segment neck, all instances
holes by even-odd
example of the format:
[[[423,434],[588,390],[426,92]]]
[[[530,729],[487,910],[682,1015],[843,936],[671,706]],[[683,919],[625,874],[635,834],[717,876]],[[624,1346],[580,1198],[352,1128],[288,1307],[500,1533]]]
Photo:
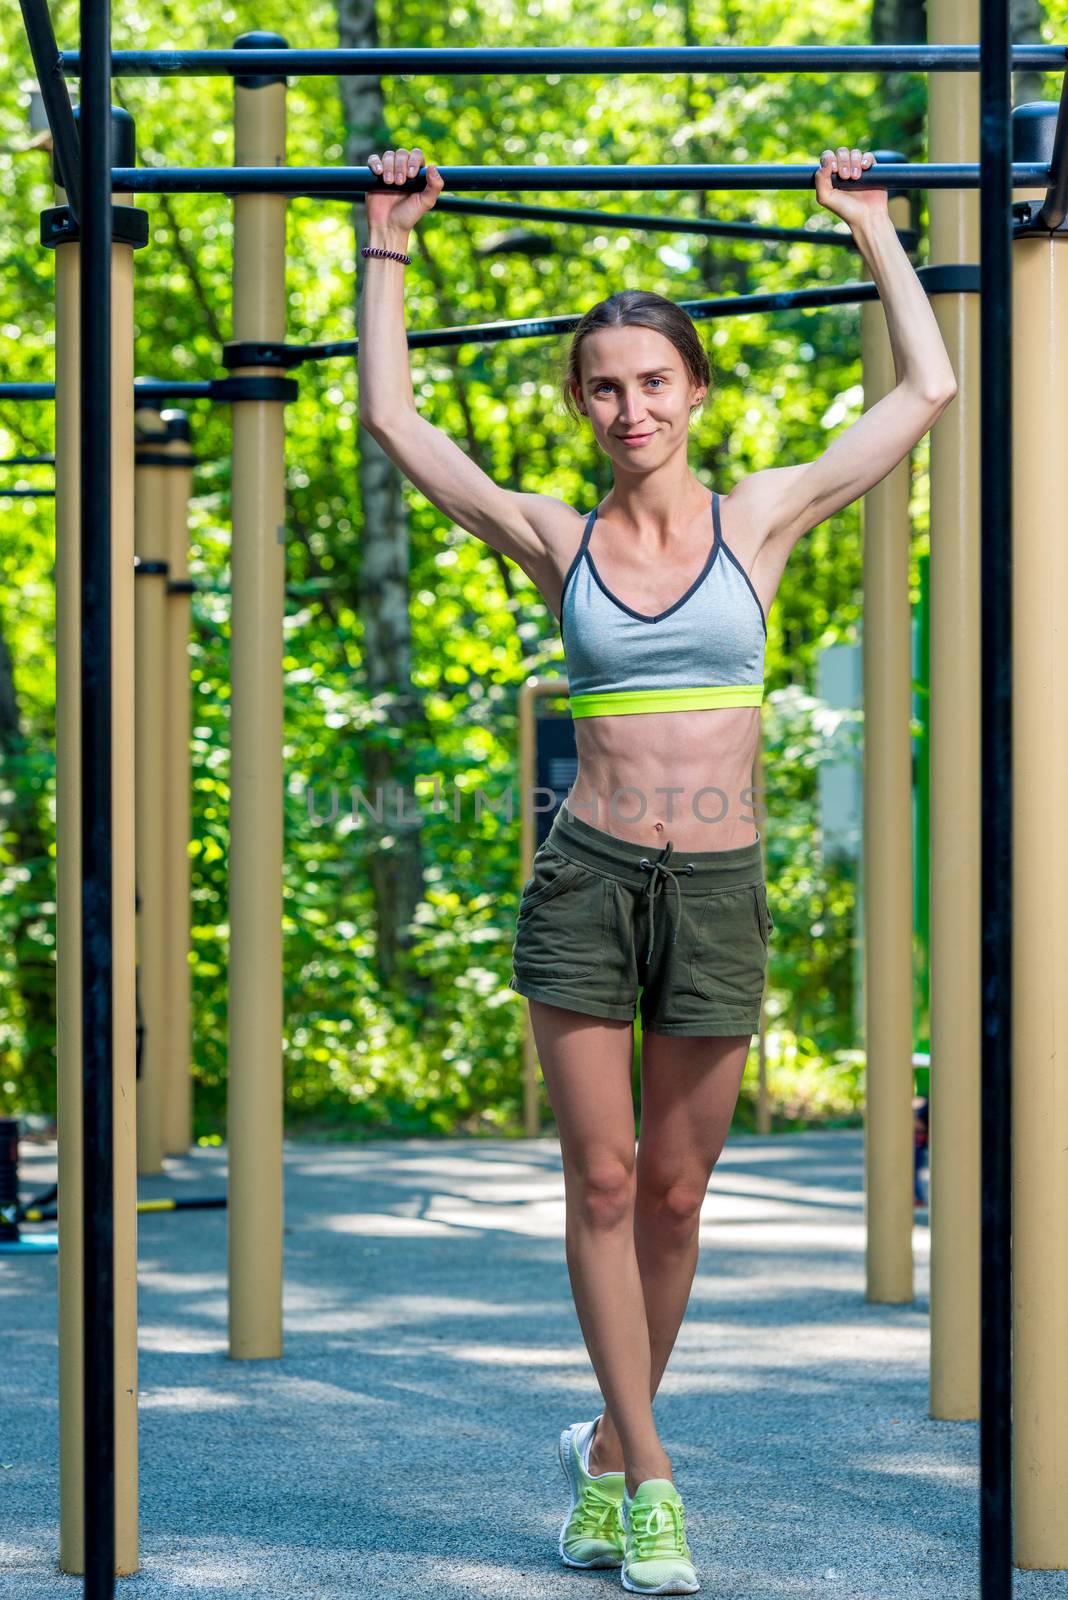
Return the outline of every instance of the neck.
[[[680,528],[710,505],[710,492],[693,473],[684,456],[677,465],[669,461],[655,473],[639,474],[617,471],[612,488],[600,508],[599,515],[629,526],[634,532],[634,545],[660,550],[677,541]]]

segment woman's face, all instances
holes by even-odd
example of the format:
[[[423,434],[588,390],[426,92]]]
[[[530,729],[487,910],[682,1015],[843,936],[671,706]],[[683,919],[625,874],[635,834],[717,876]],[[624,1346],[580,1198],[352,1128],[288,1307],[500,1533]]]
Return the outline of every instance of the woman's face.
[[[573,386],[573,393],[580,410],[590,418],[596,440],[615,463],[631,471],[657,466],[687,441],[691,409],[706,397],[707,386],[695,385],[672,341],[653,329],[635,325],[598,330],[584,338],[580,353],[582,377],[581,392]]]

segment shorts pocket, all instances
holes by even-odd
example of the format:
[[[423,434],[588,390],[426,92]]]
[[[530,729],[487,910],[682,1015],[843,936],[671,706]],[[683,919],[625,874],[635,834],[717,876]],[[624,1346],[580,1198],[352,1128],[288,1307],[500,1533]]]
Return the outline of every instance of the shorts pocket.
[[[523,886],[520,905],[520,914],[560,892],[585,869],[544,845],[535,854],[533,861],[533,874]]]
[[[758,897],[758,912],[760,920],[760,930],[765,947],[769,943],[770,933],[774,926],[767,897],[766,887],[763,883],[759,886]]]
[[[550,852],[535,858],[533,877],[525,884],[518,915],[513,957],[515,970],[545,979],[587,974],[596,970],[602,962],[606,942],[608,880],[589,869]]]
[[[759,1004],[765,983],[770,922],[764,886],[759,883],[715,892],[709,895],[699,913],[691,954],[690,974],[693,990],[704,999]]]

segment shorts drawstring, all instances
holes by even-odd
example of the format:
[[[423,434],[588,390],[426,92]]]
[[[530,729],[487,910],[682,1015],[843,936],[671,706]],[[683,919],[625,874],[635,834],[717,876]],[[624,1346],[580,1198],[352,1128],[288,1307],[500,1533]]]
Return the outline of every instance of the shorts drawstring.
[[[678,921],[681,916],[681,892],[677,881],[678,871],[692,876],[695,869],[692,862],[678,869],[672,869],[667,865],[673,849],[673,842],[669,840],[655,862],[643,856],[638,863],[640,868],[650,872],[647,898],[650,933],[646,963],[652,959],[654,939],[655,898],[665,882],[669,882],[674,889],[676,897],[676,915],[672,940],[673,945],[677,940]]]

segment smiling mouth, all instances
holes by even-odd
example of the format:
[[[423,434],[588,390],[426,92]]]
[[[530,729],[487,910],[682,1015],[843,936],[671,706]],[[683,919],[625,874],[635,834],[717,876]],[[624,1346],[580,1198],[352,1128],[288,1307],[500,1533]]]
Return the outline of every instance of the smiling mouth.
[[[648,432],[636,435],[616,436],[623,442],[638,442],[652,436],[655,429]]]

